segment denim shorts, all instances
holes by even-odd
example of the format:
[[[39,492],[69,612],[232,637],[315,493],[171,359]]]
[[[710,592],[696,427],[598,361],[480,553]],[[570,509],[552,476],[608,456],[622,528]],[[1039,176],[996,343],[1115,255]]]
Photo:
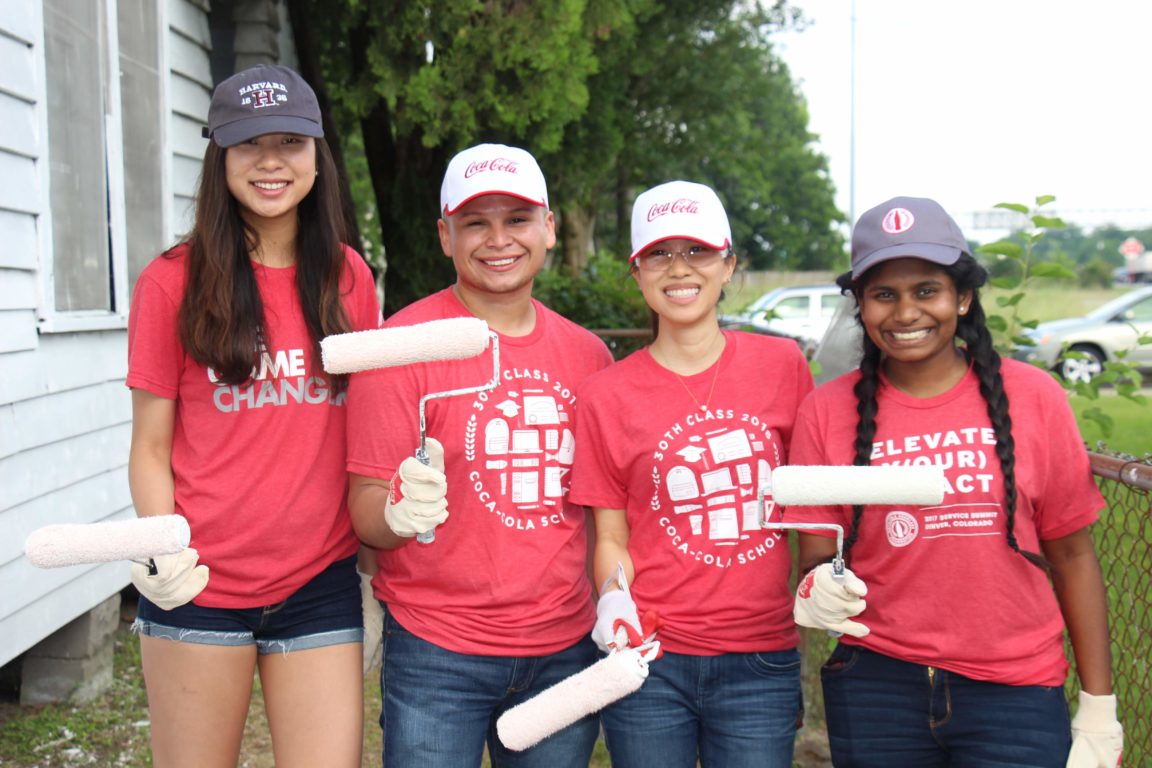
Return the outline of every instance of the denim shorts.
[[[189,643],[226,646],[247,646],[255,644],[259,654],[284,653],[341,644],[363,642],[363,618],[359,576],[356,570],[356,556],[335,562],[282,602],[268,606],[238,609],[201,607],[191,602],[167,612],[141,596],[132,630],[141,635]]]

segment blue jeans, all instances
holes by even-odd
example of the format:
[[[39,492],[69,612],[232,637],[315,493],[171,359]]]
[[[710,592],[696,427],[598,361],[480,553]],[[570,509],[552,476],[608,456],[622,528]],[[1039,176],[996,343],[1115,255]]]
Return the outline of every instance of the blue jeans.
[[[601,713],[608,750],[615,768],[695,768],[697,761],[705,768],[791,768],[796,729],[803,717],[799,653],[793,649],[784,651],[697,656],[667,653],[650,664],[648,678],[638,691],[609,706]]]
[[[821,671],[832,759],[837,768],[943,767],[964,768],[1064,768],[1071,744],[1069,713],[1062,687],[1016,686],[974,680],[952,672],[909,663],[854,646],[839,644]]]
[[[496,721],[503,712],[598,661],[596,646],[587,636],[569,649],[544,657],[505,657],[459,654],[420,639],[403,628],[385,608],[381,681],[383,703],[380,720],[384,738],[383,768],[460,768],[480,765],[486,743],[493,768],[587,768],[600,729],[597,716],[589,716],[521,752],[508,751],[496,736]]]

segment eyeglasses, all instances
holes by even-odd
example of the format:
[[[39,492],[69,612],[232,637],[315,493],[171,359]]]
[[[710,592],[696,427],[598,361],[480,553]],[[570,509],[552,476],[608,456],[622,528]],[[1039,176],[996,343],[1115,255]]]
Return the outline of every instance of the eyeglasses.
[[[638,255],[635,260],[640,269],[651,272],[666,271],[670,267],[677,256],[681,257],[688,266],[694,269],[704,268],[727,256],[728,252],[700,246],[691,246],[686,249],[673,250],[657,247],[646,251]]]

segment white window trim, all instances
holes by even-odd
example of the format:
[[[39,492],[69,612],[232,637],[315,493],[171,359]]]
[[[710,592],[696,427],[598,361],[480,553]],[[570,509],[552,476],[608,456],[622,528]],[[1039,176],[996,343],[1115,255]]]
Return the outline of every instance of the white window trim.
[[[110,229],[115,311],[89,310],[77,311],[57,310],[55,306],[55,269],[48,132],[46,55],[43,4],[34,3],[35,45],[38,55],[34,57],[38,104],[37,117],[40,141],[37,168],[41,191],[37,225],[40,254],[40,293],[38,307],[38,328],[41,334],[126,329],[130,298],[126,232],[125,179],[121,120],[120,77],[109,77],[109,102],[115,106],[106,117],[105,124],[108,146],[103,148],[107,153],[110,212]],[[158,3],[156,28],[158,51],[157,65],[161,84],[158,100],[161,156],[160,173],[162,232],[172,232],[173,210],[172,195],[169,96],[170,71],[167,45],[168,19],[167,3]],[[119,73],[118,0],[105,0],[106,43],[104,64],[108,72]]]

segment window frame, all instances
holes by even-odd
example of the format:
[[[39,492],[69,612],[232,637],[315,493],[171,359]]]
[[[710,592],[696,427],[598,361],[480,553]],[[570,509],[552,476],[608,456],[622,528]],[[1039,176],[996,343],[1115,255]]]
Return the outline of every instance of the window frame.
[[[111,309],[70,310],[56,307],[57,262],[53,228],[55,213],[52,209],[47,74],[48,66],[44,27],[46,10],[41,2],[35,3],[35,44],[37,51],[34,61],[37,79],[37,119],[40,141],[36,172],[40,183],[40,211],[38,216],[39,278],[38,328],[41,334],[126,329],[131,291],[128,257],[128,231],[122,120],[123,106],[120,83],[119,0],[90,0],[101,4],[103,29],[101,64],[104,73],[116,73],[104,77],[106,87],[104,125],[106,144],[98,149],[105,151],[107,170],[106,183],[110,254],[107,274],[112,282]],[[167,2],[156,4],[156,23],[157,69],[159,81],[155,115],[160,136],[159,155],[161,231],[170,239],[172,225],[171,154],[169,100],[170,72],[166,39],[168,28]]]

